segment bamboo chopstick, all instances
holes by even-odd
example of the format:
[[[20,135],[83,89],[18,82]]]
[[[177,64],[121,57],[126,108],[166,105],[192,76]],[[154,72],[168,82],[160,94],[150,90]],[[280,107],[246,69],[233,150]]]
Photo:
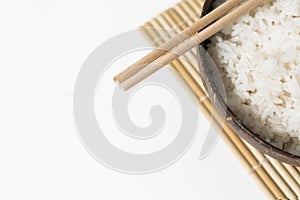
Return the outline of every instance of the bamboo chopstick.
[[[245,0],[230,0],[224,3],[224,4],[196,22],[195,23],[188,27],[175,37],[161,45],[160,48],[157,49],[153,51],[149,54],[129,67],[114,78],[114,79],[117,83],[121,83],[136,73],[161,56],[166,53],[179,44],[183,41],[190,37],[207,26],[211,23],[216,20],[222,16],[227,12],[240,3]]]
[[[230,12],[226,15],[213,23],[198,33],[189,38],[184,42],[180,44],[176,47],[172,49],[172,51],[165,54],[157,59],[151,63],[147,63],[145,67],[133,74],[129,73],[131,76],[123,82],[115,78],[115,81],[119,84],[122,89],[127,90],[136,84],[152,74],[178,57],[183,54],[190,49],[200,43],[201,43],[219,31],[235,19],[241,16],[249,11],[263,2],[263,0],[249,0],[244,3],[237,8]]]

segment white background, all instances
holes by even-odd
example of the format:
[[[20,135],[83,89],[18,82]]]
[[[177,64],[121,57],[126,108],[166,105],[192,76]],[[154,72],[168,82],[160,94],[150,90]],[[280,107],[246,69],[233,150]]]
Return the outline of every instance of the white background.
[[[97,200],[101,199],[110,200],[124,199],[128,200],[173,199],[264,199],[265,195],[242,165],[225,144],[221,140],[209,157],[202,162],[197,159],[199,153],[201,141],[201,130],[207,130],[208,123],[203,120],[197,141],[182,159],[166,170],[154,174],[137,176],[121,174],[104,167],[91,157],[83,147],[75,130],[72,113],[72,93],[77,74],[83,62],[92,51],[103,42],[114,35],[133,29],[165,9],[175,4],[177,0],[125,0],[121,1],[87,0],[53,0],[49,1],[33,0],[14,0],[8,1],[0,0],[0,153],[0,199],[7,200],[53,200],[78,199]]]

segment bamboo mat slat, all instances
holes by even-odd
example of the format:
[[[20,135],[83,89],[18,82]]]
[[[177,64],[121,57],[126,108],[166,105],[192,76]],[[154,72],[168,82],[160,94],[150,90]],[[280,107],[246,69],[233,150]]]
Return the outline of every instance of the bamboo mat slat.
[[[222,120],[218,114],[214,109],[208,97],[200,78],[197,67],[195,67],[197,53],[194,48],[178,59],[172,62],[169,66],[176,70],[191,89],[196,95],[199,100],[199,107],[202,113],[210,119],[212,115],[216,125],[222,132],[221,137],[227,144],[232,151],[236,154],[238,158],[248,171],[265,192],[266,195],[271,199],[288,199],[295,200],[300,198],[300,168],[295,167],[278,161],[263,154],[239,138],[226,124],[221,124]],[[169,39],[189,25],[195,22],[200,16],[204,0],[183,0],[171,8],[161,13],[156,17],[145,23],[141,28],[141,32],[146,39],[154,46],[159,46]],[[166,30],[174,30],[174,32],[168,31]]]

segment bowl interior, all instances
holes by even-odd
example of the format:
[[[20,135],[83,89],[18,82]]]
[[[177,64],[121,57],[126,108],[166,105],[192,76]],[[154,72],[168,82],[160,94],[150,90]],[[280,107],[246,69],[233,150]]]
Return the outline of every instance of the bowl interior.
[[[219,70],[212,66],[211,62],[209,59],[205,50],[207,45],[208,41],[198,46],[198,60],[200,72],[204,85],[211,98],[211,100],[219,114],[220,114],[224,117],[225,121],[239,136],[245,140],[254,147],[259,150],[263,153],[268,155],[280,161],[293,165],[300,166],[300,157],[289,153],[278,148],[268,143],[262,139],[260,137],[238,118],[230,108],[226,102],[226,95],[224,95],[224,91],[220,87],[220,77],[215,75],[220,73],[215,70]],[[206,0],[203,7],[202,16],[206,15],[208,13],[213,10],[213,5],[214,0]]]

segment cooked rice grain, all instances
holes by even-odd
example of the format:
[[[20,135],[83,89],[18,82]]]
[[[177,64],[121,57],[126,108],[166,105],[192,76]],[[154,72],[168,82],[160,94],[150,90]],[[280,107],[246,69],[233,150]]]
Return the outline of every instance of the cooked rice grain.
[[[253,10],[248,14],[238,19],[211,38],[211,43],[209,46],[208,51],[213,58],[220,70],[226,89],[228,103],[232,109],[247,126],[260,135],[264,139],[279,148],[294,154],[300,155],[300,1],[282,0],[273,0]]]

